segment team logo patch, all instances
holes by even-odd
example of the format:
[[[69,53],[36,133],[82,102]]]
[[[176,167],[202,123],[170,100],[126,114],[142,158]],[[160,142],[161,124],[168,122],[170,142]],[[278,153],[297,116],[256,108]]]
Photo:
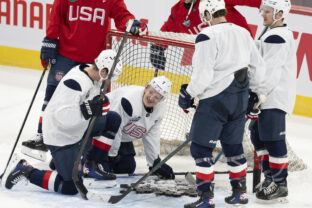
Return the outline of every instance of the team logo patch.
[[[64,72],[62,71],[56,71],[55,77],[56,81],[60,81],[63,77],[64,76]]]

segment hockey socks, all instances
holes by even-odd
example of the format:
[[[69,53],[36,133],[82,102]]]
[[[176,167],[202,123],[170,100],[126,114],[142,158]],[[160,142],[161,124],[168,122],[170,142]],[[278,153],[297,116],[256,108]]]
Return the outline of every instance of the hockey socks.
[[[61,176],[55,171],[50,171],[34,169],[30,175],[29,180],[31,183],[47,190],[57,192],[68,195],[74,195],[78,193],[78,192],[73,182],[74,181],[63,181]]]

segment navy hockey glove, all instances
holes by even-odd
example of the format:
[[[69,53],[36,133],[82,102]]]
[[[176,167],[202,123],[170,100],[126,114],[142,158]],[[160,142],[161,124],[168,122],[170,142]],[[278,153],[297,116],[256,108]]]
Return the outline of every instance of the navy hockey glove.
[[[259,108],[259,105],[256,105],[259,103],[259,99],[257,94],[251,91],[249,93],[248,105],[246,115],[248,119],[254,120],[258,120],[258,116],[260,113],[261,112]]]
[[[58,52],[58,40],[53,40],[45,37],[42,42],[42,45],[40,54],[40,58],[42,62],[43,67],[45,67],[47,61],[51,60],[51,64],[55,64],[56,63],[56,59]]]
[[[99,96],[95,96],[92,100],[88,100],[83,102],[80,106],[81,111],[85,119],[87,120],[91,117],[93,116],[106,115],[109,110],[110,104],[109,100],[106,95],[102,101],[101,99],[100,101]]]
[[[160,69],[160,70],[164,70],[165,69],[166,59],[164,55],[164,47],[154,45],[154,44],[151,45],[150,60],[151,62],[154,67]]]
[[[175,179],[175,176],[173,171],[171,167],[165,163],[166,164],[164,164],[158,169],[153,173],[161,178],[168,179]],[[149,171],[150,170],[157,165],[161,160],[159,157],[154,161],[153,166],[153,167],[149,167]]]
[[[148,31],[148,29],[146,23],[142,22],[138,20],[134,19],[130,29],[130,33],[134,35],[146,35]],[[129,23],[129,21],[126,25],[126,29]]]
[[[185,110],[191,107],[194,107],[194,98],[192,98],[190,94],[186,91],[186,89],[188,85],[189,84],[182,84],[181,86],[179,98],[178,103],[181,108]]]

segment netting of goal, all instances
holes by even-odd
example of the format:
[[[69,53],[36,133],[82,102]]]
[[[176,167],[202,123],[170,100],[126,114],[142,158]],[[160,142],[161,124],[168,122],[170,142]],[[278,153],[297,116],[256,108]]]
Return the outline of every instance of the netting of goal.
[[[119,78],[112,84],[112,90],[127,85],[136,85],[145,86],[154,76],[155,68],[150,61],[150,48],[152,44],[164,47],[166,60],[165,66],[165,70],[158,70],[158,76],[164,75],[173,82],[171,92],[166,100],[168,108],[164,120],[162,121],[161,134],[161,154],[169,154],[172,150],[185,141],[186,133],[189,131],[194,112],[184,113],[178,105],[178,97],[181,84],[189,83],[193,69],[192,64],[192,58],[194,50],[195,35],[156,31],[158,32],[149,31],[149,35],[141,37],[129,35],[120,57],[123,63],[123,71]],[[246,124],[243,142],[244,150],[248,163],[248,167],[253,167],[254,155],[254,149],[249,137],[248,122]],[[306,169],[306,165],[294,152],[288,144],[289,171]],[[117,51],[122,37],[124,33],[117,31],[109,31],[107,38],[107,48],[111,48]],[[144,154],[143,147],[141,140],[136,140],[135,145],[137,155]],[[186,147],[177,154],[184,155],[190,155],[189,151],[189,147]],[[214,153],[216,156],[221,150],[220,144],[218,144]],[[225,158],[219,159],[224,162]]]

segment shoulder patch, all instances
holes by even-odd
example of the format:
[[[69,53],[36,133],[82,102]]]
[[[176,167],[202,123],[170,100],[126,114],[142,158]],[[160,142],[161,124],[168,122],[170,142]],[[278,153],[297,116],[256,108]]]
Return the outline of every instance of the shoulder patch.
[[[195,43],[196,43],[208,40],[210,39],[207,35],[203,34],[199,34],[196,38]]]
[[[78,91],[82,91],[80,84],[76,81],[72,79],[69,79],[64,81],[64,85],[70,88],[71,89]]]
[[[125,112],[130,116],[132,116],[133,110],[131,103],[125,98],[123,97],[121,100],[121,104]]]
[[[267,43],[272,43],[279,44],[287,42],[280,36],[278,35],[272,35],[268,37],[263,41]]]

